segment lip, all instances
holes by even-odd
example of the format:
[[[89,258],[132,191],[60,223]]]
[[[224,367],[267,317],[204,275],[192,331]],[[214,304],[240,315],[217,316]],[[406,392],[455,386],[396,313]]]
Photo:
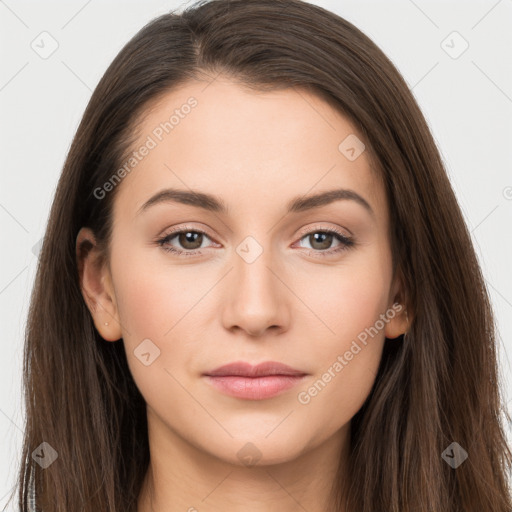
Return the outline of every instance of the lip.
[[[252,400],[261,400],[276,396],[293,387],[303,380],[307,373],[301,371],[279,362],[267,361],[254,366],[249,363],[240,361],[225,365],[204,373],[203,375],[211,385],[221,392],[238,398]]]
[[[204,374],[208,376],[232,376],[255,377],[274,375],[286,375],[291,376],[306,375],[306,372],[300,371],[285,364],[273,361],[266,361],[254,366],[249,363],[241,361],[237,361],[219,367]]]

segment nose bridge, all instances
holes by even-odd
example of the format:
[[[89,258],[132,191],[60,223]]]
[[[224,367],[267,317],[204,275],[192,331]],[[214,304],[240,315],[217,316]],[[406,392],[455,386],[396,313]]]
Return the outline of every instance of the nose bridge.
[[[276,286],[275,277],[269,268],[272,268],[273,253],[270,238],[266,235],[247,235],[239,244],[236,248],[235,269],[235,286],[239,287],[241,293],[252,295],[266,295],[275,296],[275,293],[271,293]]]
[[[251,334],[261,333],[270,326],[282,326],[284,319],[282,315],[285,307],[282,295],[282,285],[274,274],[275,260],[268,234],[247,235],[238,245],[235,249],[232,277],[230,282],[229,299],[226,305],[225,316],[226,327],[238,326]]]

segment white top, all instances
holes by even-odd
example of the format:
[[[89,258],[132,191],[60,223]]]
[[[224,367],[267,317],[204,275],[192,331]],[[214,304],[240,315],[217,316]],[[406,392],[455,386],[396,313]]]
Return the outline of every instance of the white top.
[[[28,508],[29,512],[36,512],[36,508],[35,503],[36,505],[35,494],[35,486],[33,476],[33,472],[32,472],[29,483],[28,496]]]

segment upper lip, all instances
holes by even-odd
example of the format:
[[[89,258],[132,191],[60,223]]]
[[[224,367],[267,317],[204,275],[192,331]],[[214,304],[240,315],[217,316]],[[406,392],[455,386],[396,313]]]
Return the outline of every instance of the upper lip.
[[[204,374],[208,376],[236,376],[255,377],[271,375],[280,375],[301,376],[306,375],[306,373],[291,367],[285,364],[273,361],[266,361],[254,366],[247,362],[239,361],[221,366]]]

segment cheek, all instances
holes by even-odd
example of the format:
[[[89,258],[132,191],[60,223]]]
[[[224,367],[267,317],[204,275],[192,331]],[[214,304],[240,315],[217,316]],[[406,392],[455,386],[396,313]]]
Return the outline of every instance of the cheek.
[[[133,267],[127,268],[115,292],[119,294],[118,307],[122,324],[128,334],[128,338],[135,342],[138,338],[159,338],[172,327],[175,322],[172,312],[176,310],[174,302],[179,302],[176,291],[169,290],[165,294],[161,286],[162,282],[156,274]]]
[[[128,338],[134,340],[146,338],[169,339],[187,323],[186,315],[200,301],[202,288],[191,271],[160,264],[154,266],[149,259],[128,257],[118,259],[115,278],[119,312],[122,324],[128,334]]]
[[[361,408],[370,393],[375,380],[383,346],[383,340],[374,339],[366,348],[359,342],[359,349],[354,345],[350,351],[352,355],[350,361],[346,356],[346,351],[335,351],[326,359],[326,363],[319,373],[314,375],[297,393],[297,399],[300,415],[305,418],[315,418],[315,421],[310,421],[306,424],[312,438],[327,437],[335,432],[341,427],[348,424]]]
[[[300,293],[317,317],[306,320],[312,335],[311,326],[316,324],[323,335],[316,335],[315,351],[310,354],[315,362],[315,375],[298,391],[297,400],[309,415],[320,417],[325,428],[335,430],[350,420],[362,406],[373,386],[380,362],[385,338],[383,316],[386,312],[391,275],[389,263],[383,255],[369,253],[367,257],[333,269],[328,273],[324,271],[309,276]],[[308,293],[306,285],[310,286]]]
[[[307,307],[302,318],[295,319],[310,331],[316,326],[318,334],[317,339],[323,340],[320,345],[326,348],[325,352],[348,350],[351,341],[375,323],[386,309],[391,277],[391,267],[385,252],[378,250],[376,245],[372,250],[362,251],[347,255],[347,260],[327,268],[321,265],[309,268],[307,272],[302,269],[297,269],[293,290]]]
[[[158,265],[144,249],[139,252],[133,250],[129,253],[123,250],[123,246],[118,243],[116,255],[112,254],[112,268],[117,304],[123,332],[123,340],[129,366],[133,376],[140,390],[149,403],[151,397],[159,396],[162,388],[180,388],[171,375],[182,373],[184,368],[194,370],[194,360],[201,349],[201,338],[200,333],[204,319],[211,316],[205,309],[209,307],[213,294],[207,294],[218,278],[213,269],[204,269],[199,271],[192,265],[176,265],[166,264],[164,251],[156,247],[150,251],[162,251],[163,256],[157,256]],[[147,367],[141,362],[140,355],[147,352],[151,355],[146,358],[146,362],[153,361]],[[195,345],[191,340],[199,340]]]

